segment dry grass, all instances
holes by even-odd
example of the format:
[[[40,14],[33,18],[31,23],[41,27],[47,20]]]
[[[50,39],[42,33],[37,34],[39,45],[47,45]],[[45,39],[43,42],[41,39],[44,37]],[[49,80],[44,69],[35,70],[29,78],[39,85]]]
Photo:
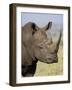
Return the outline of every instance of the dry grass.
[[[62,75],[63,73],[63,49],[61,45],[58,52],[58,63],[48,64],[41,62],[38,61],[37,66],[37,67],[36,71],[35,76],[47,76],[51,75],[49,76]]]

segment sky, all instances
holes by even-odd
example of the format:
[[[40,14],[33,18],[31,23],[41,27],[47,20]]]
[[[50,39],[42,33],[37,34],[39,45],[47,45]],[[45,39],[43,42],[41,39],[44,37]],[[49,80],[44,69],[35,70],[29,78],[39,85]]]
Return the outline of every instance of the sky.
[[[22,12],[21,15],[21,22],[22,26],[26,24],[28,22],[35,22],[39,27],[43,27],[44,26],[50,21],[52,21],[54,24],[62,26],[60,25],[63,25],[63,15],[61,14],[52,14],[48,13],[50,14],[46,13],[28,13]]]
[[[56,35],[56,37],[60,35],[59,34],[60,30],[63,31],[63,15],[61,14],[52,14],[48,13],[50,14],[46,13],[28,13],[22,12],[21,15],[21,24],[23,27],[26,23],[30,22],[34,22],[37,26],[41,27],[41,28],[46,26],[50,20],[51,22],[52,20],[52,25],[51,29],[47,31],[47,34],[48,38],[51,38],[51,35],[55,37]]]

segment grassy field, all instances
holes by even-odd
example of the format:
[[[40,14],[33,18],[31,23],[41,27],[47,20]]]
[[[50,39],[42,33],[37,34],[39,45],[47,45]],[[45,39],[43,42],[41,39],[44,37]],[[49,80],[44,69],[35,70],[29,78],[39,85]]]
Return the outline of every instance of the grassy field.
[[[41,62],[38,61],[37,65],[37,69],[36,70],[35,76],[47,76],[51,75],[49,76],[62,75],[63,73],[63,50],[62,46],[59,47],[58,56],[58,63],[48,64]]]

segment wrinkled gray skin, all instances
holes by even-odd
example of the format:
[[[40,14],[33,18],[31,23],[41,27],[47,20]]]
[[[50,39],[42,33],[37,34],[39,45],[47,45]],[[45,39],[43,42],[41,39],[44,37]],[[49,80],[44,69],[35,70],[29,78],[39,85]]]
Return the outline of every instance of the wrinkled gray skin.
[[[58,62],[58,58],[57,53],[58,51],[61,38],[61,32],[58,39],[56,43],[53,43],[52,39],[48,39],[47,35],[46,33],[48,29],[49,31],[52,25],[52,22],[49,22],[48,25],[44,26],[46,27],[40,28],[34,23],[30,22],[28,23],[22,27],[22,76],[33,76],[35,72],[36,68],[36,65],[38,60],[45,63],[54,63]]]

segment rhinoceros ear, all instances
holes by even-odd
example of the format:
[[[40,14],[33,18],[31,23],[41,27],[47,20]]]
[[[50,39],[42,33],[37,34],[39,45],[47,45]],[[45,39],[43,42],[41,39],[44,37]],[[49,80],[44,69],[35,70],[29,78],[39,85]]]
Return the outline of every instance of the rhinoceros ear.
[[[35,23],[32,23],[32,28],[34,31],[36,26]]]
[[[45,29],[46,31],[50,29],[52,25],[52,24],[51,20],[46,26]]]
[[[36,32],[38,28],[35,23],[32,23],[31,29],[32,28],[33,29],[32,34],[32,35]]]

